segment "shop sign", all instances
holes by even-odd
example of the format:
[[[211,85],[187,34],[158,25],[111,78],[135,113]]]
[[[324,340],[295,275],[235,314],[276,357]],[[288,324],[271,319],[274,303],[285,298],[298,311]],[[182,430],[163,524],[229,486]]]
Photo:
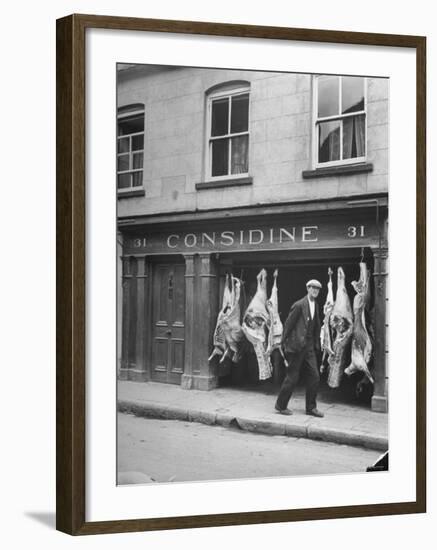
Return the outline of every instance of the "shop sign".
[[[179,230],[160,232],[148,231],[125,239],[125,253],[138,253],[143,252],[151,254],[210,252],[250,251],[260,249],[264,250],[301,249],[310,247],[351,246],[351,247],[378,244],[378,233],[375,223],[362,221],[337,223],[325,219],[321,222],[310,222],[303,224],[284,224],[277,226],[259,224],[245,227],[222,227],[218,229],[205,228],[201,230]]]

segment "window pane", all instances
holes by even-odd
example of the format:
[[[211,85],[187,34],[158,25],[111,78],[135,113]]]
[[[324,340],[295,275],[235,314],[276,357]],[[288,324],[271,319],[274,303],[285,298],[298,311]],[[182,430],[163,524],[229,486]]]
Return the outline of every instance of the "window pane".
[[[212,108],[211,131],[211,136],[217,136],[224,135],[228,134],[228,112],[229,98],[222,98],[224,99],[219,99],[212,102]]]
[[[144,135],[142,134],[143,135],[133,136],[132,139],[132,150],[143,150],[144,146]]]
[[[335,76],[325,76],[317,78],[318,86],[318,117],[322,117],[333,116],[339,114],[339,77]]]
[[[124,171],[129,170],[129,154],[118,155],[117,171]]]
[[[118,153],[122,153],[129,152],[129,138],[122,138],[118,139]]]
[[[143,168],[143,154],[142,152],[140,153],[134,153],[133,156],[133,168],[136,169]]]
[[[340,121],[331,121],[327,122],[319,123],[319,162],[327,162],[341,159],[340,158]]]
[[[228,174],[228,154],[229,142],[228,138],[223,140],[216,140],[212,142],[212,176],[220,176]]]
[[[127,173],[129,174],[122,174],[118,175],[118,187],[119,189],[128,188],[131,186],[131,174]]]
[[[342,113],[349,113],[364,110],[364,78],[358,77],[342,77]]]
[[[240,95],[232,97],[231,114],[231,133],[243,132],[248,130],[249,99],[249,94]]]
[[[144,132],[144,115],[137,115],[132,117],[120,118],[118,122],[118,135],[125,135],[140,132]]]
[[[248,135],[232,138],[231,145],[231,174],[240,174],[248,172]]]
[[[132,173],[132,179],[133,177],[132,184],[133,187],[142,186],[142,177],[143,173],[141,170],[140,172],[136,172]]]
[[[343,159],[362,157],[365,155],[365,115],[360,115],[358,116],[351,117],[343,119]]]

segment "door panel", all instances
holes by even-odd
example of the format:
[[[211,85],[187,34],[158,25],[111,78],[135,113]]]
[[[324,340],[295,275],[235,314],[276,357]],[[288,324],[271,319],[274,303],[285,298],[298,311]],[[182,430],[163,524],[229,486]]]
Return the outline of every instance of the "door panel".
[[[180,384],[181,378],[184,368],[185,294],[185,264],[159,264],[155,266],[153,278],[153,304],[152,339],[152,366],[151,379],[155,381]]]
[[[171,355],[172,355],[170,363],[171,367],[170,371],[168,374],[168,382],[177,384],[180,383],[180,378],[183,373],[184,357],[184,341],[182,340],[173,338],[171,348]]]
[[[167,338],[163,338],[155,337],[154,356],[154,362],[155,370],[166,373],[167,372],[168,358],[168,345]]]
[[[156,276],[157,281],[163,281],[163,284],[158,284],[158,294],[159,298],[157,302],[156,315],[156,320],[158,323],[162,323],[166,324],[168,319],[168,305],[167,286],[165,283],[167,275],[167,271],[164,266],[157,267]]]
[[[185,265],[178,265],[174,267],[173,282],[173,289],[172,312],[172,321],[173,325],[184,325],[185,317]]]

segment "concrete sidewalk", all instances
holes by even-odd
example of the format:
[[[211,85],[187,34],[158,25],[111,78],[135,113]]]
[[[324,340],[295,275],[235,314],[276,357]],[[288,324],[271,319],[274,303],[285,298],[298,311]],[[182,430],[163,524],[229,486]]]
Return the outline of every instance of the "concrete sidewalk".
[[[293,416],[280,415],[274,411],[275,396],[266,392],[229,388],[220,388],[209,391],[187,390],[175,385],[147,382],[118,381],[118,411],[147,417],[198,422],[272,435],[283,435],[313,439],[349,445],[355,445],[383,451],[388,449],[388,414],[374,412],[361,406],[323,401],[323,396],[319,396],[318,406],[325,414],[324,418],[314,418],[305,414],[304,395],[298,392],[293,396],[290,406],[293,410]]]

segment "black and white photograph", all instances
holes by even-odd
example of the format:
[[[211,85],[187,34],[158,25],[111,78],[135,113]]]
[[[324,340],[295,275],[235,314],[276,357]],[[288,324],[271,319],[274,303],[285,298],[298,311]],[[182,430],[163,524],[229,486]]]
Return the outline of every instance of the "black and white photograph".
[[[119,485],[353,473],[388,470],[388,249],[388,147],[389,79],[354,75],[290,73],[118,63],[117,68],[117,314],[118,384],[117,481]]]
[[[359,6],[345,0],[284,3],[205,2],[85,0],[38,4],[20,1],[5,4],[3,33],[3,211],[3,364],[20,383],[9,386],[4,378],[2,460],[2,547],[69,550],[74,546],[94,550],[104,539],[105,549],[235,549],[265,550],[274,544],[327,550],[412,549],[422,540],[434,539],[437,514],[436,436],[437,400],[431,396],[437,384],[437,351],[432,342],[437,330],[437,255],[432,236],[437,233],[437,184],[437,164],[432,153],[437,129],[433,98],[437,93],[437,29],[432,4],[420,0],[403,10],[393,2],[370,0]]]

